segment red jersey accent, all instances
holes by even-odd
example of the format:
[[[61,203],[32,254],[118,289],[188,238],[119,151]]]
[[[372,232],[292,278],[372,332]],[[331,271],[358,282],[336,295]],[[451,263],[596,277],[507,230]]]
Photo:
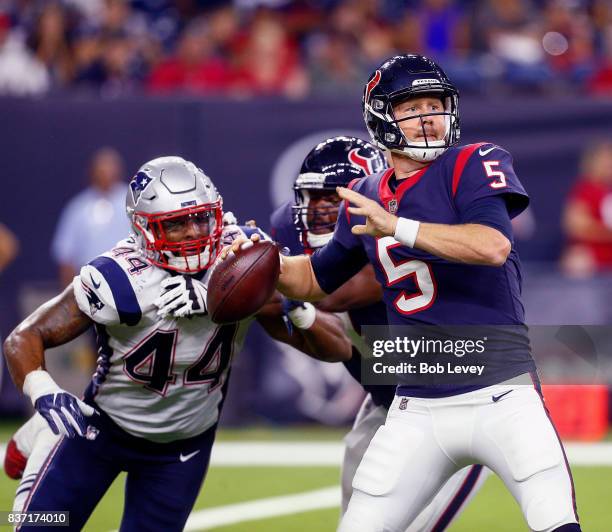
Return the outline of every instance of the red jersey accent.
[[[429,167],[429,165],[413,175],[400,181],[394,193],[389,186],[389,182],[394,173],[394,169],[392,168],[386,171],[381,178],[379,186],[379,197],[385,209],[388,209],[389,201],[396,200],[398,206],[404,194],[410,189],[417,184]]]
[[[453,172],[452,189],[452,193],[453,197],[455,196],[460,179],[464,169],[469,159],[475,150],[484,145],[490,143],[482,142],[479,143],[468,145],[462,148],[456,160]]]
[[[350,224],[350,214],[348,210],[349,206],[349,202],[344,202],[345,211],[345,215],[348,223]],[[354,186],[360,179],[361,178],[356,178],[352,180],[351,180],[347,186],[348,189],[352,190]]]

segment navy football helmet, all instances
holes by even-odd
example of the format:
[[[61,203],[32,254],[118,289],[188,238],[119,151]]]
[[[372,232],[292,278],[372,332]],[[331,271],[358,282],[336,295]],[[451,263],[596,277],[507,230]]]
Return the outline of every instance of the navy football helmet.
[[[409,54],[394,56],[383,63],[370,77],[364,91],[362,106],[366,126],[374,142],[378,147],[408,156],[412,159],[423,162],[431,161],[438,157],[450,146],[458,142],[460,135],[460,127],[458,109],[458,91],[440,67],[432,60],[420,55]],[[440,98],[444,106],[444,111],[424,114],[398,120],[394,117],[393,105],[410,98],[433,95]],[[427,140],[423,123],[423,116],[445,115],[445,134],[442,140]],[[411,119],[419,119],[425,141],[410,141],[401,130],[399,123]]]
[[[295,201],[293,208],[293,218],[295,226],[306,251],[321,247],[331,239],[338,214],[340,199],[335,192],[336,186],[347,186],[353,179],[363,177],[384,170],[387,166],[384,154],[370,143],[356,137],[338,136],[322,142],[313,148],[305,158],[294,185]]]

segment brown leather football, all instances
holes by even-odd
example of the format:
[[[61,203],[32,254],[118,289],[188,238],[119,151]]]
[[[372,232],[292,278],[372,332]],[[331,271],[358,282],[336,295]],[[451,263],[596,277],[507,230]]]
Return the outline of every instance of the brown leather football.
[[[213,322],[220,324],[233,323],[244,319],[256,313],[273,294],[280,272],[280,263],[278,247],[270,241],[260,241],[248,248],[230,256],[216,265],[212,273],[208,284],[207,305],[208,312]]]

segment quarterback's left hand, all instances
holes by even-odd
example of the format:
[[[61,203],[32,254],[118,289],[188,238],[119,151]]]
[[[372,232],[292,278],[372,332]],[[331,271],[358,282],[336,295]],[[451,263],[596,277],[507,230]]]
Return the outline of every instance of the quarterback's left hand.
[[[177,318],[198,314],[204,314],[207,312],[206,305],[206,296],[207,290],[203,283],[188,276],[174,276],[166,279],[161,282],[162,294],[153,302],[158,308],[157,316],[164,317],[170,315]]]
[[[394,215],[386,211],[381,205],[357,192],[344,187],[337,187],[337,192],[340,197],[346,201],[358,206],[356,207],[348,206],[348,212],[355,215],[360,215],[366,217],[366,225],[354,225],[351,230],[353,234],[360,235],[370,235],[374,237],[394,236],[398,218]]]

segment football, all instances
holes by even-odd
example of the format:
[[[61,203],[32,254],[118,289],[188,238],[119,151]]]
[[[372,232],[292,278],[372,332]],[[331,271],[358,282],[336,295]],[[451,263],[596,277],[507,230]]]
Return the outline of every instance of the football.
[[[231,255],[216,265],[212,273],[208,284],[207,305],[208,311],[212,321],[219,324],[232,323],[242,320],[257,312],[273,294],[280,271],[280,264],[278,248],[274,243],[268,241],[258,242],[235,255]]]

